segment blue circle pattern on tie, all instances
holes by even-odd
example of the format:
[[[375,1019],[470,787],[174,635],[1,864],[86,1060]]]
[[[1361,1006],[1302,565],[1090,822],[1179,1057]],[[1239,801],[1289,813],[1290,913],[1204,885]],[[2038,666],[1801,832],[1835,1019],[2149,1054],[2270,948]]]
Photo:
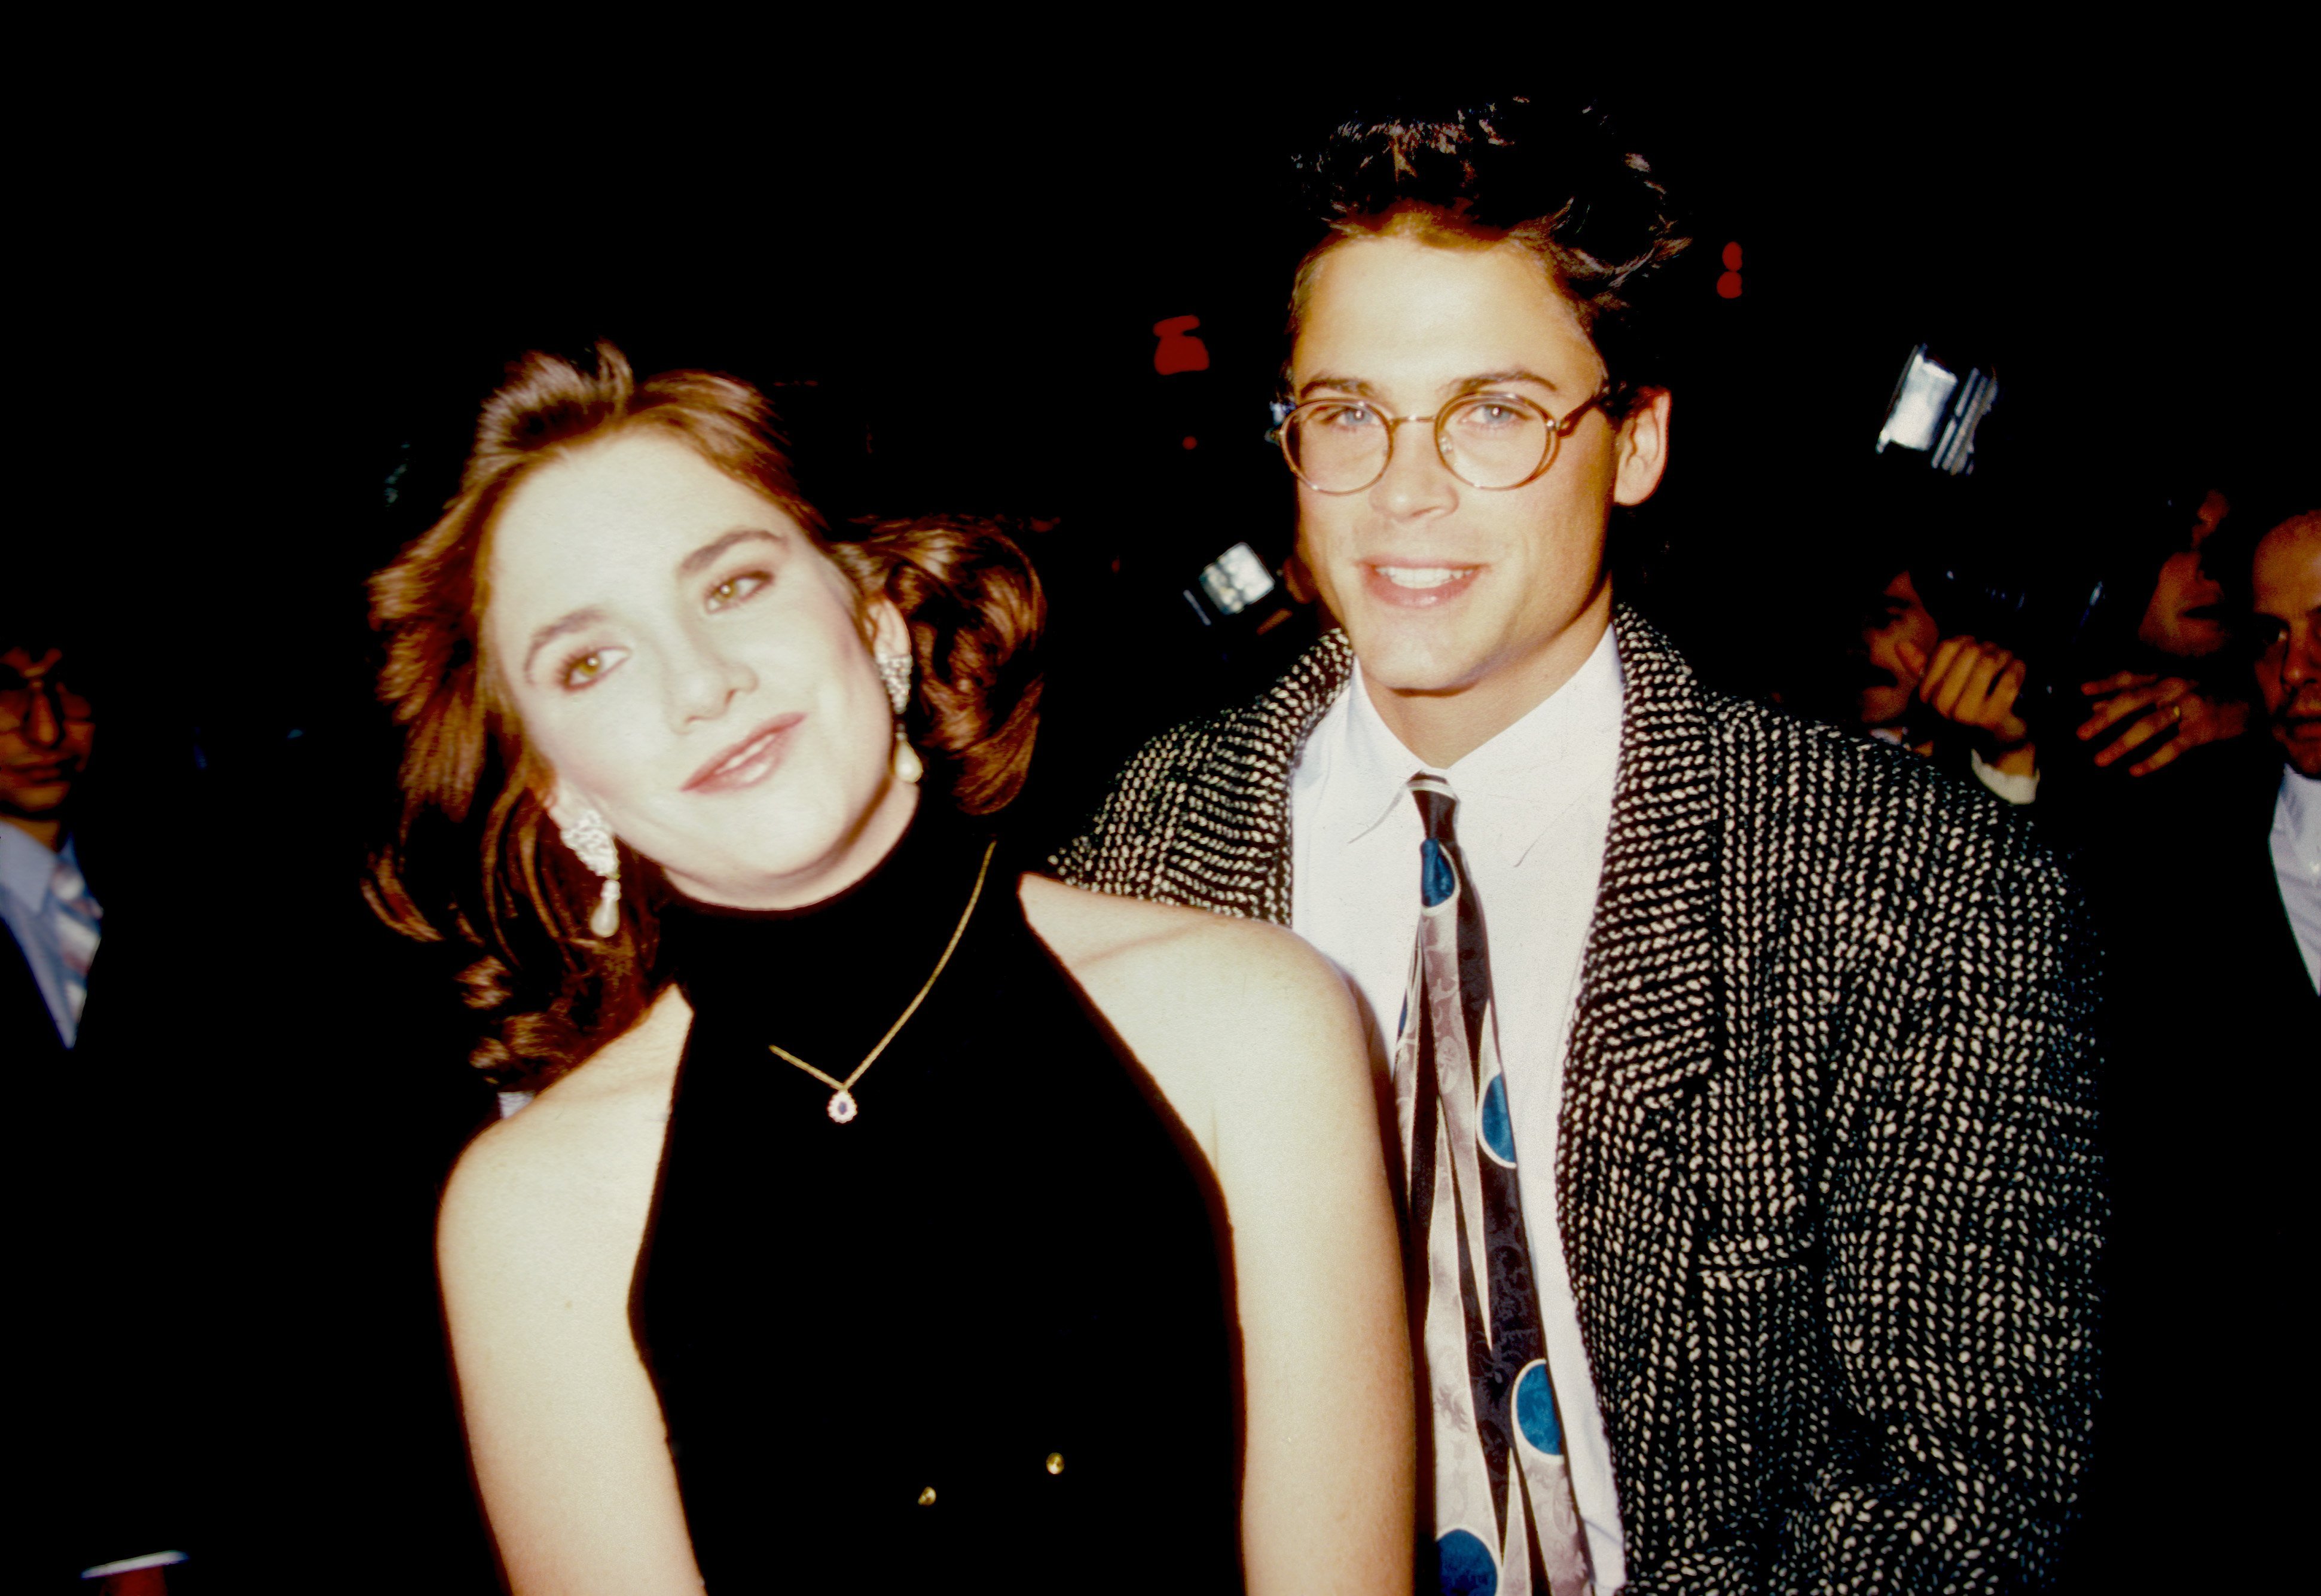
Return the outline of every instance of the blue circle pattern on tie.
[[[1432,837],[1422,840],[1422,891],[1424,906],[1432,909],[1450,899],[1457,885],[1456,874],[1440,844]]]
[[[1488,1151],[1500,1164],[1512,1167],[1515,1162],[1515,1152],[1504,1074],[1493,1077],[1484,1093],[1480,1105],[1479,1134]]]
[[[1562,1455],[1563,1440],[1547,1365],[1543,1360],[1534,1360],[1521,1371],[1515,1384],[1512,1403],[1517,1428],[1525,1440],[1537,1450],[1551,1456]]]
[[[1498,1563],[1484,1541],[1465,1529],[1453,1529],[1438,1539],[1439,1585],[1443,1596],[1495,1596],[1498,1583]]]

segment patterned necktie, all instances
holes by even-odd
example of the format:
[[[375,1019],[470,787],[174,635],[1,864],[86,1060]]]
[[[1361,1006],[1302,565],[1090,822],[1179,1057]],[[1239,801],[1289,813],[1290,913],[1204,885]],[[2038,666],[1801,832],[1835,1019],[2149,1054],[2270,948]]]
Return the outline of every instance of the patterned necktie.
[[[1457,798],[1444,781],[1422,773],[1407,784],[1422,816],[1422,916],[1393,1066],[1407,1192],[1406,1247],[1409,1301],[1424,1353],[1434,1474],[1435,1532],[1443,1592],[1588,1596],[1593,1574],[1569,1475],[1523,1220],[1506,1089],[1500,1071],[1483,922],[1452,826]]]
[[[70,860],[59,856],[52,872],[49,888],[48,922],[60,957],[64,988],[71,1024],[64,1029],[68,1046],[75,1042],[77,1026],[85,1005],[88,975],[100,939],[101,909],[89,893],[84,877]]]

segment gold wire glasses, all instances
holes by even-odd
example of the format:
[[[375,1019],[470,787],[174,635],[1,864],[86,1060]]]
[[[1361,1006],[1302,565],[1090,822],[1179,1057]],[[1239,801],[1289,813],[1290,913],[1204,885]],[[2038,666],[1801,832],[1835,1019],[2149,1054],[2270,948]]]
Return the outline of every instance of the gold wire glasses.
[[[1608,389],[1599,389],[1560,419],[1525,397],[1484,392],[1456,398],[1430,416],[1393,416],[1372,401],[1329,396],[1275,408],[1276,425],[1268,437],[1279,444],[1293,474],[1318,493],[1346,494],[1366,490],[1383,476],[1390,462],[1396,429],[1406,423],[1432,422],[1435,449],[1444,467],[1467,485],[1491,492],[1522,487],[1549,469],[1561,440],[1569,435],[1587,411],[1608,398]]]

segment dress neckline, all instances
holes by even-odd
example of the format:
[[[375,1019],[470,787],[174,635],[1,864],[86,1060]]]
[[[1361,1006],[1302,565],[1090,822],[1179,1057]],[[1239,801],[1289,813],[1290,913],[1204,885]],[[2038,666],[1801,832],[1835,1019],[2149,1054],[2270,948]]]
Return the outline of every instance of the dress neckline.
[[[903,838],[864,877],[832,897],[794,910],[742,910],[676,898],[662,911],[661,962],[703,1023],[762,1045],[775,1042],[836,1077],[846,1075],[924,986],[960,921],[990,839],[988,832],[938,802],[923,799]],[[995,862],[976,913],[980,920],[1010,883]]]

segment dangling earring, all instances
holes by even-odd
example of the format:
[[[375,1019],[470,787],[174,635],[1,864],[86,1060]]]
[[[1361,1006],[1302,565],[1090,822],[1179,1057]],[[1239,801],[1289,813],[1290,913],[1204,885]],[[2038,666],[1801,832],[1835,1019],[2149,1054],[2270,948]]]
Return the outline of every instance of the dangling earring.
[[[575,821],[559,825],[561,839],[589,870],[602,879],[601,895],[588,920],[589,929],[597,939],[611,939],[619,929],[618,904],[620,900],[619,857],[614,839],[604,818],[591,806],[584,806]]]
[[[874,658],[893,712],[898,721],[907,708],[913,673],[913,660],[909,653],[877,654]]]
[[[903,717],[909,702],[913,668],[912,657],[908,653],[874,655],[895,718],[895,745],[890,766],[897,780],[914,785],[924,775],[923,760],[907,740]]]

